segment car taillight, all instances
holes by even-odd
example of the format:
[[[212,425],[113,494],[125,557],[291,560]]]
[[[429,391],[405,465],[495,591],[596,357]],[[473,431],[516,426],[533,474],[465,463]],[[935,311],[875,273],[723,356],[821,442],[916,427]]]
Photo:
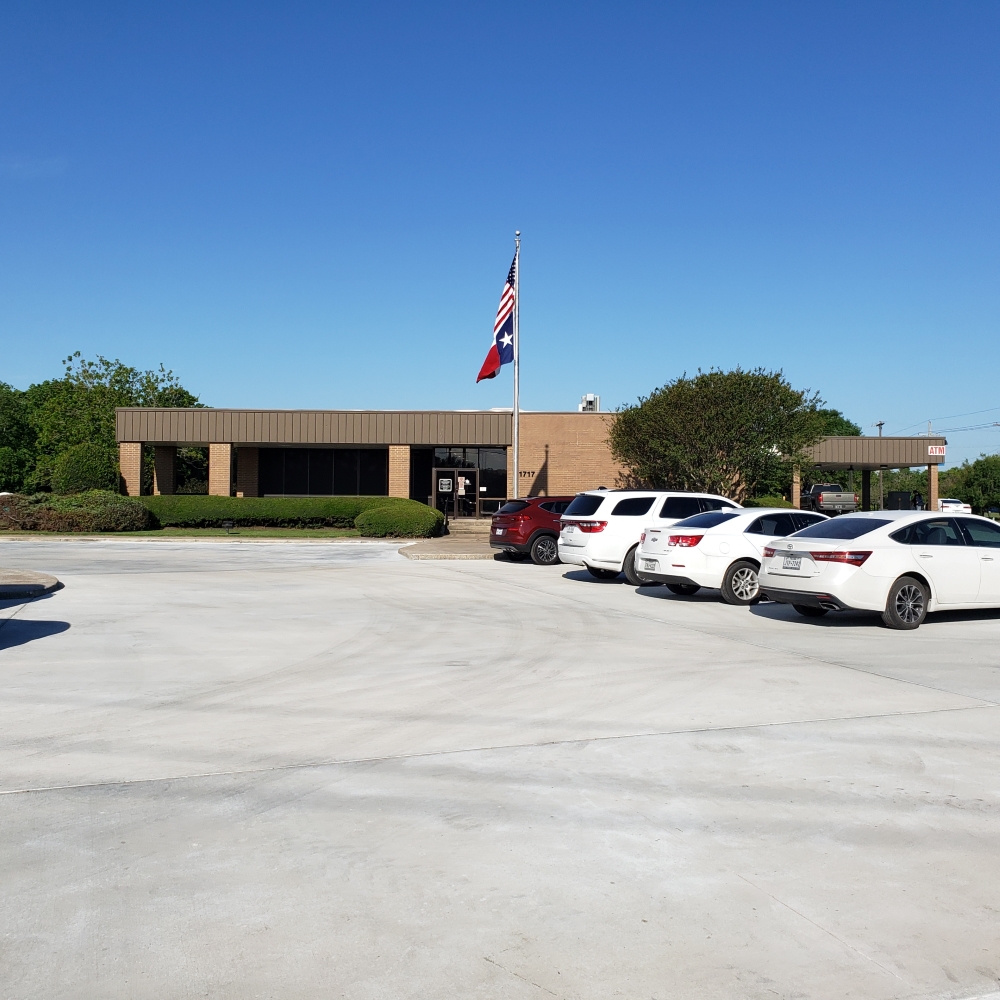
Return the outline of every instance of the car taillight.
[[[668,541],[668,546],[689,547],[697,546],[704,535],[670,535]]]
[[[572,523],[580,530],[586,533],[595,533],[603,531],[607,524],[607,521],[577,521]]]
[[[776,550],[772,547],[764,547],[763,554],[764,558],[773,558],[776,554]]]
[[[817,502],[821,504],[824,502],[824,494],[820,493],[817,498]]]
[[[645,531],[643,531],[640,536],[640,544],[644,543],[646,539],[646,535]]]
[[[846,552],[832,551],[819,551],[809,553],[815,562],[832,562],[849,564],[855,566],[861,566],[873,552],[869,551],[850,551]]]
[[[860,500],[858,494],[854,493],[854,501],[855,505],[859,504]]]

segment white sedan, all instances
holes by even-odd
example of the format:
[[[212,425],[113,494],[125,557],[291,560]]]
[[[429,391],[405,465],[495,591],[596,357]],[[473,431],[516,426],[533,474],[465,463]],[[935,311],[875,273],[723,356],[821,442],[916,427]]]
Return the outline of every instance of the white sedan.
[[[702,588],[719,588],[725,602],[735,605],[748,605],[760,600],[758,573],[763,551],[768,544],[805,527],[829,520],[824,514],[772,508],[750,508],[712,511],[691,516],[668,527],[646,527],[635,556],[636,571],[642,582],[665,583],[671,591],[680,595],[690,595]]]
[[[971,514],[972,510],[971,506],[957,499],[951,498],[943,498],[938,500],[937,509],[940,512],[955,513],[964,513]]]
[[[759,578],[761,593],[772,600],[791,604],[803,615],[818,616],[834,610],[853,609],[880,612],[887,627],[912,630],[922,623],[928,611],[1000,607],[1000,526],[987,518],[969,515],[949,516],[931,512],[878,511],[846,515],[815,525],[766,547]]]

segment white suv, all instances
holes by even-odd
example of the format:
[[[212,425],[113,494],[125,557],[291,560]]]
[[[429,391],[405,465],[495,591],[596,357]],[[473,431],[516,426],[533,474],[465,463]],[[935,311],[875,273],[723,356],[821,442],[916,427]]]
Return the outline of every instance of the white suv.
[[[648,526],[667,527],[682,519],[706,511],[743,508],[722,496],[666,491],[625,490],[595,490],[577,495],[562,516],[558,547],[560,562],[583,566],[597,579],[615,579],[622,571],[633,586],[641,586],[643,582],[636,572],[635,554],[643,529]]]

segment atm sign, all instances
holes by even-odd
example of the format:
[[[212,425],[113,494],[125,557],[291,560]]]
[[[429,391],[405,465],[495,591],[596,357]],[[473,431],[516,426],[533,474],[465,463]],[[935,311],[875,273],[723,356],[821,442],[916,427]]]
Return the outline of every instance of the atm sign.
[[[939,456],[944,457],[946,453],[946,446],[942,445],[928,445],[928,456]]]

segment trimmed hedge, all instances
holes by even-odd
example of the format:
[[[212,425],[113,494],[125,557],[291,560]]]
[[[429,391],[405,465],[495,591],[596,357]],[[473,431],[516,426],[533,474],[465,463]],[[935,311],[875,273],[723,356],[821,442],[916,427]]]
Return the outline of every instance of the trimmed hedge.
[[[119,481],[118,457],[115,450],[93,442],[84,442],[68,449],[55,458],[52,468],[51,485],[54,492],[60,494],[75,494],[87,491],[117,492]]]
[[[11,530],[26,530],[72,532],[117,532],[141,530],[158,526],[155,517],[137,498],[126,497],[109,491],[91,490],[67,496],[48,494],[38,494],[31,496],[16,495],[0,497],[0,528]]]
[[[320,527],[351,528],[357,526],[365,535],[369,532],[356,519],[370,510],[398,511],[401,515],[394,523],[405,536],[431,534],[443,520],[440,513],[419,502],[401,498],[361,496],[240,498],[200,495],[143,496],[137,499],[150,510],[163,527],[220,527],[223,521],[230,521],[237,527]],[[381,530],[390,521],[372,522],[372,529],[378,528],[378,537],[398,532]],[[429,523],[428,514],[434,525],[425,529]]]
[[[793,504],[789,501],[779,496],[765,496],[752,499],[744,500],[742,506],[747,507],[784,508],[793,508]]]
[[[372,508],[360,514],[355,520],[355,525],[363,535],[370,537],[429,537],[439,533],[444,519],[440,511],[413,501],[411,505]]]

